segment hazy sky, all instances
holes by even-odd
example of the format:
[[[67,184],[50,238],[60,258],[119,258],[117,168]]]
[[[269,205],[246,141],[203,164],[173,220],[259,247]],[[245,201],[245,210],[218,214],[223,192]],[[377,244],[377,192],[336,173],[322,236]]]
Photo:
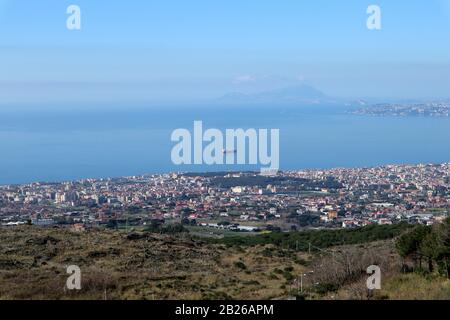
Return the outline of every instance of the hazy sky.
[[[450,0],[371,0],[309,0],[158,0],[70,0],[0,0],[0,104],[21,103],[74,102],[145,101],[185,101],[214,98],[231,91],[252,92],[302,83],[311,84],[331,95],[342,97],[383,97],[405,98],[450,97]],[[382,30],[376,31],[366,29],[367,7],[373,3],[382,8]],[[71,4],[80,5],[82,30],[69,32],[66,27],[66,9]]]

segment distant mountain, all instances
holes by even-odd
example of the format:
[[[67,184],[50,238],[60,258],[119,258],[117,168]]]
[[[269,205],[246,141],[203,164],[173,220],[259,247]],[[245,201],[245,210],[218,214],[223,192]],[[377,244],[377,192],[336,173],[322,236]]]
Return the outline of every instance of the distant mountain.
[[[328,96],[319,90],[311,86],[305,85],[288,87],[254,94],[234,93],[229,93],[217,100],[222,103],[237,104],[270,104],[274,103],[281,104],[313,104],[332,103],[336,103],[336,100]]]

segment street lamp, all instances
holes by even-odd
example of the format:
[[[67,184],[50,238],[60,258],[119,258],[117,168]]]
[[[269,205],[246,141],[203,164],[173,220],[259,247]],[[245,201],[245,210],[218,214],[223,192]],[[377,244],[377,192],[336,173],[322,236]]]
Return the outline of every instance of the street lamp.
[[[307,276],[308,274],[312,274],[315,272],[313,271],[308,271],[310,272],[300,274],[300,291],[303,295],[303,277]],[[297,277],[297,291],[299,295],[299,282]]]

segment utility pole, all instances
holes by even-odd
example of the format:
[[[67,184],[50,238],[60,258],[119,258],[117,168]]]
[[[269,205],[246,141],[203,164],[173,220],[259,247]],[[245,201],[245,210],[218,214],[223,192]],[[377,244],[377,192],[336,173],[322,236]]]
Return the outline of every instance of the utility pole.
[[[307,276],[308,274],[312,274],[315,272],[313,271],[309,271],[308,273],[304,273],[300,274],[300,293],[304,294],[303,293],[303,277]],[[299,293],[298,288],[298,276],[297,279],[297,290]]]

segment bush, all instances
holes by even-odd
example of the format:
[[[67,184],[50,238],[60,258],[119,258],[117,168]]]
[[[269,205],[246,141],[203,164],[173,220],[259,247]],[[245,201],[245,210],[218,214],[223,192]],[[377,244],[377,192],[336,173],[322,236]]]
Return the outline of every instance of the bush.
[[[234,266],[242,270],[246,270],[247,268],[247,267],[242,261],[238,261],[234,263]]]
[[[168,234],[186,233],[190,232],[181,224],[171,224],[167,225],[157,226],[153,226],[146,227],[144,231],[153,233]]]

